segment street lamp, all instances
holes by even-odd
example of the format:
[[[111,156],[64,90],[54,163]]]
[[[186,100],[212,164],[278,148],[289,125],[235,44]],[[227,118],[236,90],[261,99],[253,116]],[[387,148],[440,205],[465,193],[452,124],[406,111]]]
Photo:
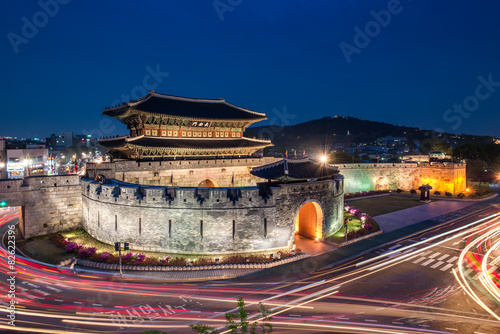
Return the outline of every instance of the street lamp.
[[[326,163],[327,162],[327,158],[326,155],[322,155],[320,158],[320,160],[322,163]]]

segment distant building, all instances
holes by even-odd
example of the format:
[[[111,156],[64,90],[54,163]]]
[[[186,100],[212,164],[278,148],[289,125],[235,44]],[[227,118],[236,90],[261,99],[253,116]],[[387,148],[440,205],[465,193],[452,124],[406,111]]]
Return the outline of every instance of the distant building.
[[[61,131],[60,136],[62,139],[62,146],[65,147],[72,147],[73,145],[74,133],[71,131],[65,131],[67,132],[62,132]]]
[[[6,163],[7,160],[6,159],[7,156],[6,151],[6,143],[4,139],[0,139],[0,179],[5,179],[7,178]]]
[[[404,145],[406,145],[407,139],[406,137],[397,137],[388,136],[384,137],[381,137],[377,139],[377,143],[379,146],[390,147],[394,147]]]
[[[4,164],[4,168],[0,168],[1,174],[2,179],[8,178],[11,179],[21,179],[27,176],[31,176],[48,175],[49,169],[49,165],[48,161],[49,155],[49,149],[43,145],[27,144],[23,149],[16,145],[11,148],[2,140],[0,140],[0,154],[2,157],[2,163],[0,163],[0,167]]]

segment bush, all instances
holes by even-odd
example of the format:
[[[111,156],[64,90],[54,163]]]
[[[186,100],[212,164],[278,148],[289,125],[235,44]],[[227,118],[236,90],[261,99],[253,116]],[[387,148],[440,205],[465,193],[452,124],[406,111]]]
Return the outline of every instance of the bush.
[[[78,253],[80,257],[81,256],[84,257],[88,257],[96,253],[96,248],[92,247],[93,248],[80,249]]]
[[[441,195],[441,192],[440,191],[436,191],[435,190],[434,195]]]
[[[110,258],[111,254],[112,253],[106,252],[101,254],[100,253],[100,257],[99,255],[101,261],[106,261]]]
[[[468,195],[468,198],[472,198],[470,199],[476,198],[479,196],[475,194],[477,193],[470,193],[472,194]]]
[[[68,242],[65,247],[66,252],[70,253],[73,252],[78,252],[83,246],[83,245],[72,242]]]
[[[134,255],[134,253],[132,252],[130,252],[126,254],[122,257],[123,262],[125,262],[125,263],[132,259],[132,258]]]
[[[404,192],[400,189],[397,189],[396,192],[399,193]]]
[[[445,192],[445,196],[448,197],[452,197],[452,193],[448,192]]]
[[[465,195],[464,193],[459,193],[457,196],[457,198],[462,199],[466,196]]]
[[[413,189],[411,190],[410,191],[411,194],[416,194],[417,192],[417,191]]]

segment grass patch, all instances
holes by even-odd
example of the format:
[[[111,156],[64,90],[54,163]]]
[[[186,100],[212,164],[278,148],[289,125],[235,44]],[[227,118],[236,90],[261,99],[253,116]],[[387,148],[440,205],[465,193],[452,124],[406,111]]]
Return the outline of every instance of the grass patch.
[[[57,264],[61,261],[71,258],[76,254],[68,253],[63,249],[54,244],[50,239],[49,241],[49,236],[40,236],[27,241],[22,247],[22,250],[28,255],[34,259],[43,262],[51,264]]]
[[[394,196],[390,195],[390,196],[377,197],[346,202],[347,206],[351,204],[356,208],[367,214],[372,217],[417,206],[424,204],[425,203],[421,203],[419,198],[400,196]]]
[[[347,218],[348,220],[347,229],[347,233],[354,232],[360,230],[362,225],[362,221],[355,216],[345,211],[344,212],[344,219]],[[335,233],[329,237],[328,236],[328,240],[334,243],[339,244],[347,240],[345,238],[346,230],[344,226]],[[371,233],[379,230],[381,228],[376,223],[374,220],[373,222],[376,226],[376,227]]]

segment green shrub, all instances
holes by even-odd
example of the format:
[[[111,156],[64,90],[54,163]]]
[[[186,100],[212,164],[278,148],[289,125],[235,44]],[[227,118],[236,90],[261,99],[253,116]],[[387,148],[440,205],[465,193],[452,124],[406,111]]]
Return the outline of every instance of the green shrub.
[[[450,197],[452,197],[452,193],[448,192],[445,192],[445,196]]]
[[[457,196],[457,198],[462,199],[466,196],[465,195],[464,193],[459,193]]]
[[[436,191],[435,190],[434,195],[441,195],[441,192],[440,191]]]
[[[416,194],[417,192],[417,191],[413,189],[409,192],[412,194]]]
[[[401,193],[403,191],[401,189],[397,189],[396,191],[397,193]]]

